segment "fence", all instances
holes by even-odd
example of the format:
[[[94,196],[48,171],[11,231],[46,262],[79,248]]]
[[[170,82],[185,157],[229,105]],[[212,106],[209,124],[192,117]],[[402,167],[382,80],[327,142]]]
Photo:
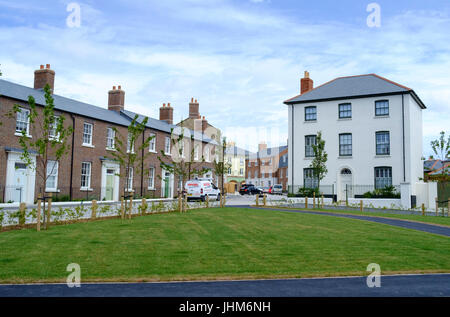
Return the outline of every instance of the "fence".
[[[224,196],[221,201],[210,200],[208,199],[204,202],[188,202],[181,199],[133,199],[130,206],[130,200],[117,202],[109,201],[52,202],[50,211],[48,208],[48,200],[46,203],[46,214],[48,219],[48,223],[55,223],[74,222],[83,220],[112,217],[128,217],[155,213],[168,212],[201,208],[223,207],[226,204]],[[41,228],[44,214],[43,205],[30,205],[26,206],[24,203],[19,206],[11,206],[0,208],[0,229],[4,226],[16,227],[17,226],[22,227],[26,225],[36,225],[39,221]]]
[[[289,185],[288,188],[288,194],[293,195],[299,197],[305,197],[306,194],[307,196],[308,191],[314,190],[314,188],[309,187],[302,185]],[[336,195],[335,188],[334,184],[330,185],[320,185],[318,189],[317,190],[319,195],[324,195],[324,197],[329,198],[335,198]]]
[[[37,200],[37,196],[39,193],[43,196],[47,196],[51,193],[54,202],[83,201],[90,201],[94,200],[101,201],[119,201],[122,196],[131,194],[131,192],[136,199],[142,198],[151,199],[164,198],[165,192],[163,188],[163,196],[160,195],[161,191],[159,190],[137,187],[125,192],[123,188],[105,187],[95,187],[87,189],[64,187],[58,186],[58,190],[45,190],[41,188],[36,189],[32,196],[34,196],[34,204]],[[25,186],[19,185],[8,186],[0,185],[0,203],[18,203],[27,201],[26,196],[30,194],[27,192]],[[178,188],[171,189],[175,198],[178,194]]]
[[[447,203],[446,203],[450,198],[450,182],[446,181],[438,181],[437,184],[437,192],[439,204],[439,207],[441,207],[445,208]]]

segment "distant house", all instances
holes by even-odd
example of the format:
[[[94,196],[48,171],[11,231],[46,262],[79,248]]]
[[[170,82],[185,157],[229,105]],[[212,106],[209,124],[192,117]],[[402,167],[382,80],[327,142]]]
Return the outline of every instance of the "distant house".
[[[450,160],[447,160],[443,161],[439,159],[430,159],[424,161],[424,176],[428,175],[430,176],[446,174],[449,174],[450,170]]]

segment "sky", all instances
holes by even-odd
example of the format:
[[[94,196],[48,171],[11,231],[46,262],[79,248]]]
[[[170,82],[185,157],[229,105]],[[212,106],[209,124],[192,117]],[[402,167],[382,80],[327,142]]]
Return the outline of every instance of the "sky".
[[[56,72],[55,93],[107,108],[107,91],[120,84],[126,92],[125,109],[159,118],[159,107],[168,102],[174,107],[174,122],[188,116],[188,102],[193,97],[199,101],[201,114],[213,125],[222,129],[229,140],[234,140],[238,146],[255,151],[259,142],[266,141],[269,147],[286,144],[288,135],[288,113],[283,101],[298,94],[301,76],[307,69],[316,86],[340,76],[374,73],[414,89],[428,108],[423,111],[424,157],[432,154],[430,141],[437,138],[440,131],[450,132],[450,1],[399,1],[376,1],[380,9],[380,26],[372,27],[367,22],[369,1],[359,0],[323,1],[281,0],[215,0],[155,1],[151,0],[69,1],[26,0],[10,1],[0,0],[0,68],[4,79],[33,87],[33,71],[43,64],[50,64]],[[73,24],[73,11],[66,9],[72,1],[80,7],[80,25]]]

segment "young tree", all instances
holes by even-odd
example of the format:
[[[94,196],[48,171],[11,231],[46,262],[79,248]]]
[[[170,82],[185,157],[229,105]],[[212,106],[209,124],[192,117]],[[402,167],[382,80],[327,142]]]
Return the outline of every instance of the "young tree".
[[[215,174],[221,178],[221,194],[224,195],[224,176],[228,171],[228,170],[231,166],[232,165],[226,162],[225,161],[225,154],[227,146],[226,143],[226,139],[224,136],[222,140],[222,145],[217,149],[219,154],[214,161],[214,170]]]
[[[68,137],[73,133],[73,126],[64,127],[65,116],[61,115],[55,116],[54,107],[54,100],[51,93],[50,86],[46,85],[44,88],[45,98],[45,107],[38,109],[35,100],[32,96],[28,97],[29,112],[28,116],[29,124],[29,131],[22,129],[19,141],[22,152],[21,158],[27,167],[35,170],[38,179],[37,183],[41,193],[45,195],[47,181],[54,171],[59,165],[60,160],[69,152],[70,148],[68,141]],[[20,105],[15,104],[12,111],[9,115],[13,118],[23,111]],[[46,222],[45,199],[44,200],[43,218],[44,224],[44,229],[47,229],[48,218]],[[34,163],[34,156],[36,156],[36,166]],[[32,138],[27,134],[31,132]]]
[[[133,178],[134,171],[138,170],[138,175],[143,175],[149,171],[145,169],[143,163],[145,159],[150,153],[144,150],[149,147],[149,144],[154,137],[154,136],[145,137],[144,132],[148,121],[148,117],[145,117],[140,123],[138,119],[140,117],[136,115],[128,127],[126,136],[122,135],[118,129],[114,127],[114,150],[111,154],[113,159],[119,163],[121,167],[118,176],[124,180],[123,182],[124,186],[123,190],[125,202],[125,208],[127,211],[127,202],[131,197],[133,183],[130,183],[130,178]],[[132,207],[130,202],[128,218],[131,219]],[[138,142],[137,142],[140,137],[142,138],[142,142],[137,146]]]
[[[447,139],[446,141],[445,136],[445,132],[441,130],[439,139],[432,141],[431,142],[431,146],[433,150],[433,151],[439,159],[443,161],[449,159],[450,155],[450,134]]]
[[[202,142],[194,139],[189,130],[181,126],[171,130],[170,145],[171,143],[170,152],[170,156],[163,150],[161,150],[161,154],[158,158],[162,169],[174,175],[177,175],[181,180],[183,184],[194,175],[201,175],[207,173],[210,169],[203,167],[202,164],[205,160],[201,154]],[[178,195],[182,195],[183,187],[179,189]],[[162,178],[159,174],[158,178]]]
[[[321,131],[318,131],[316,139],[316,143],[312,145],[314,153],[314,158],[311,163],[309,167],[313,169],[314,177],[317,177],[318,183],[318,188],[320,188],[320,181],[324,178],[328,171],[326,165],[328,155],[325,151],[325,140],[322,139]]]

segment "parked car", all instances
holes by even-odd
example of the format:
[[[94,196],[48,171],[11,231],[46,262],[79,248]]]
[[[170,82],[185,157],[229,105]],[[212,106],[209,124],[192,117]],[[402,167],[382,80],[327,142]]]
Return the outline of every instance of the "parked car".
[[[240,189],[239,192],[241,195],[249,194],[250,195],[261,194],[263,193],[261,189],[257,188],[255,185],[251,184],[243,184]]]
[[[273,194],[277,194],[281,195],[283,191],[283,188],[281,184],[276,184],[274,185],[273,185],[271,193]]]
[[[260,189],[264,192],[262,193],[270,194],[271,192],[271,186],[267,186],[263,187],[260,187]]]
[[[198,199],[205,201],[207,196],[210,198],[214,198],[219,201],[221,193],[219,188],[209,180],[202,180],[196,179],[187,181],[185,185],[185,189],[188,201]]]

